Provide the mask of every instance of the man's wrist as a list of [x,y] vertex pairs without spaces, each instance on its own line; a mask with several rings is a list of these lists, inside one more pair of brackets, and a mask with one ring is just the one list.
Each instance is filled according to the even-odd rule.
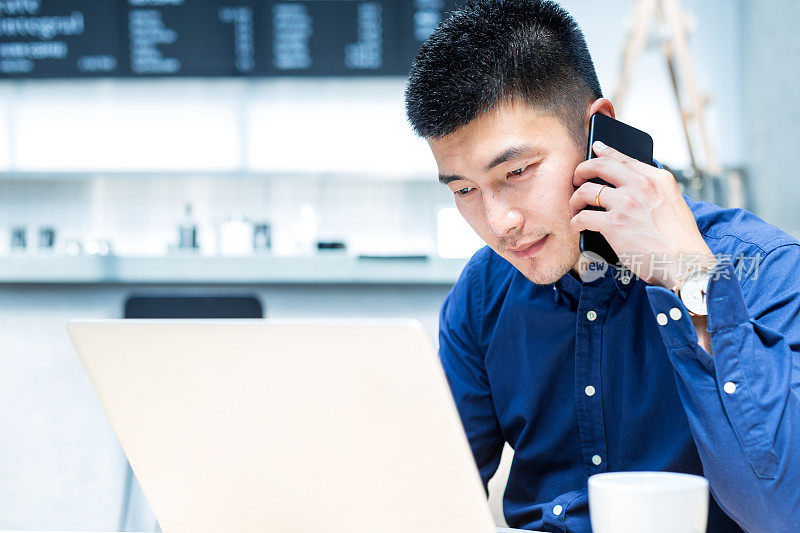
[[698,343],[709,355],[713,356],[713,353],[711,345],[710,335],[708,331],[708,327],[707,316],[697,315],[690,317],[698,339]]
[[711,273],[720,260],[709,250],[707,252],[690,254],[680,254],[674,262],[668,276],[663,281],[662,286],[677,294],[680,294],[680,287],[687,278],[697,272],[704,272]]

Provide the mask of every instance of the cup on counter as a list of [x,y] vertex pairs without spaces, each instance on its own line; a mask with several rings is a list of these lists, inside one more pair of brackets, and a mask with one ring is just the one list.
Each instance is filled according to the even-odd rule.
[[271,226],[267,223],[256,223],[253,227],[253,247],[256,252],[265,252],[271,250]]
[[27,247],[27,229],[23,226],[16,226],[11,229],[10,249],[13,251],[25,251]]
[[234,216],[222,224],[219,235],[219,254],[225,256],[245,256],[252,255],[254,243],[254,231],[253,224],[240,216]]
[[52,251],[55,246],[56,237],[55,228],[48,226],[44,226],[39,229],[38,247],[40,251]]
[[707,527],[708,501],[709,496],[708,483],[703,477],[687,474],[667,472],[610,472],[592,475],[588,481],[589,509],[592,528],[595,533],[704,533]]
[[80,241],[76,239],[68,239],[63,245],[63,253],[67,255],[72,257],[81,255],[83,251],[83,247]]
[[102,256],[107,256],[112,254],[112,250],[111,243],[107,240],[87,240],[84,244],[83,250],[89,255]]

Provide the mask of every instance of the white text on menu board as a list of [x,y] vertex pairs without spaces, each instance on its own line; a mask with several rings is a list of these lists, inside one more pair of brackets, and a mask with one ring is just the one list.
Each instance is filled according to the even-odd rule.
[[171,44],[176,42],[178,38],[177,32],[165,26],[161,12],[155,9],[145,9],[151,7],[176,6],[184,4],[184,0],[128,0],[129,5],[138,9],[130,9],[128,17],[131,71],[135,74],[174,74],[180,70],[181,64],[179,59],[171,57],[165,57],[159,48],[160,45]]
[[6,40],[15,39],[19,40],[0,43],[0,73],[7,74],[33,73],[37,60],[64,60],[69,52],[68,44],[61,38],[80,35],[85,32],[84,13],[76,10],[66,15],[52,16],[44,16],[40,14],[42,0],[0,0],[0,39]]
[[[306,70],[312,67],[312,56],[309,42],[313,34],[314,24],[313,17],[306,6],[300,3],[276,3],[272,8],[272,27],[273,31],[272,52],[273,67],[279,70]],[[383,41],[382,6],[375,2],[362,2],[357,7],[357,41],[345,45],[343,63],[348,70],[377,70],[383,65]]]

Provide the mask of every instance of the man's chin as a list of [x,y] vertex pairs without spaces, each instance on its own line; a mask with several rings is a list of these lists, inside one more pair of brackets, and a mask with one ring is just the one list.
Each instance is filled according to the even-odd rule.
[[517,268],[528,280],[538,285],[549,285],[554,283],[560,279],[570,270],[571,266],[569,265],[559,265],[548,268]]
[[[528,280],[538,285],[549,285],[554,283],[560,279],[571,270],[580,256],[579,250],[576,254],[570,253],[570,258],[565,261],[562,256],[562,262],[552,263],[546,262],[544,257],[538,257],[532,260],[523,260],[514,265]],[[576,256],[572,261],[572,255]]]

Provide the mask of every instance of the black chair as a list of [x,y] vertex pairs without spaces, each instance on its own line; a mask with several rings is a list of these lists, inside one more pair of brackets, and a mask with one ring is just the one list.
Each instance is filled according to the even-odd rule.
[[[256,319],[265,318],[262,304],[258,297],[252,294],[236,295],[216,295],[202,294],[196,295],[143,294],[129,296],[124,305],[124,319]],[[119,527],[119,531],[142,530],[141,525],[136,523],[136,517],[131,515],[131,500],[145,501],[135,480],[129,463],[127,469]]]
[[256,295],[227,296],[217,295],[175,295],[142,295],[138,296],[130,296],[125,303],[124,318],[131,318],[188,319],[241,318],[263,318],[264,314],[261,302]]

